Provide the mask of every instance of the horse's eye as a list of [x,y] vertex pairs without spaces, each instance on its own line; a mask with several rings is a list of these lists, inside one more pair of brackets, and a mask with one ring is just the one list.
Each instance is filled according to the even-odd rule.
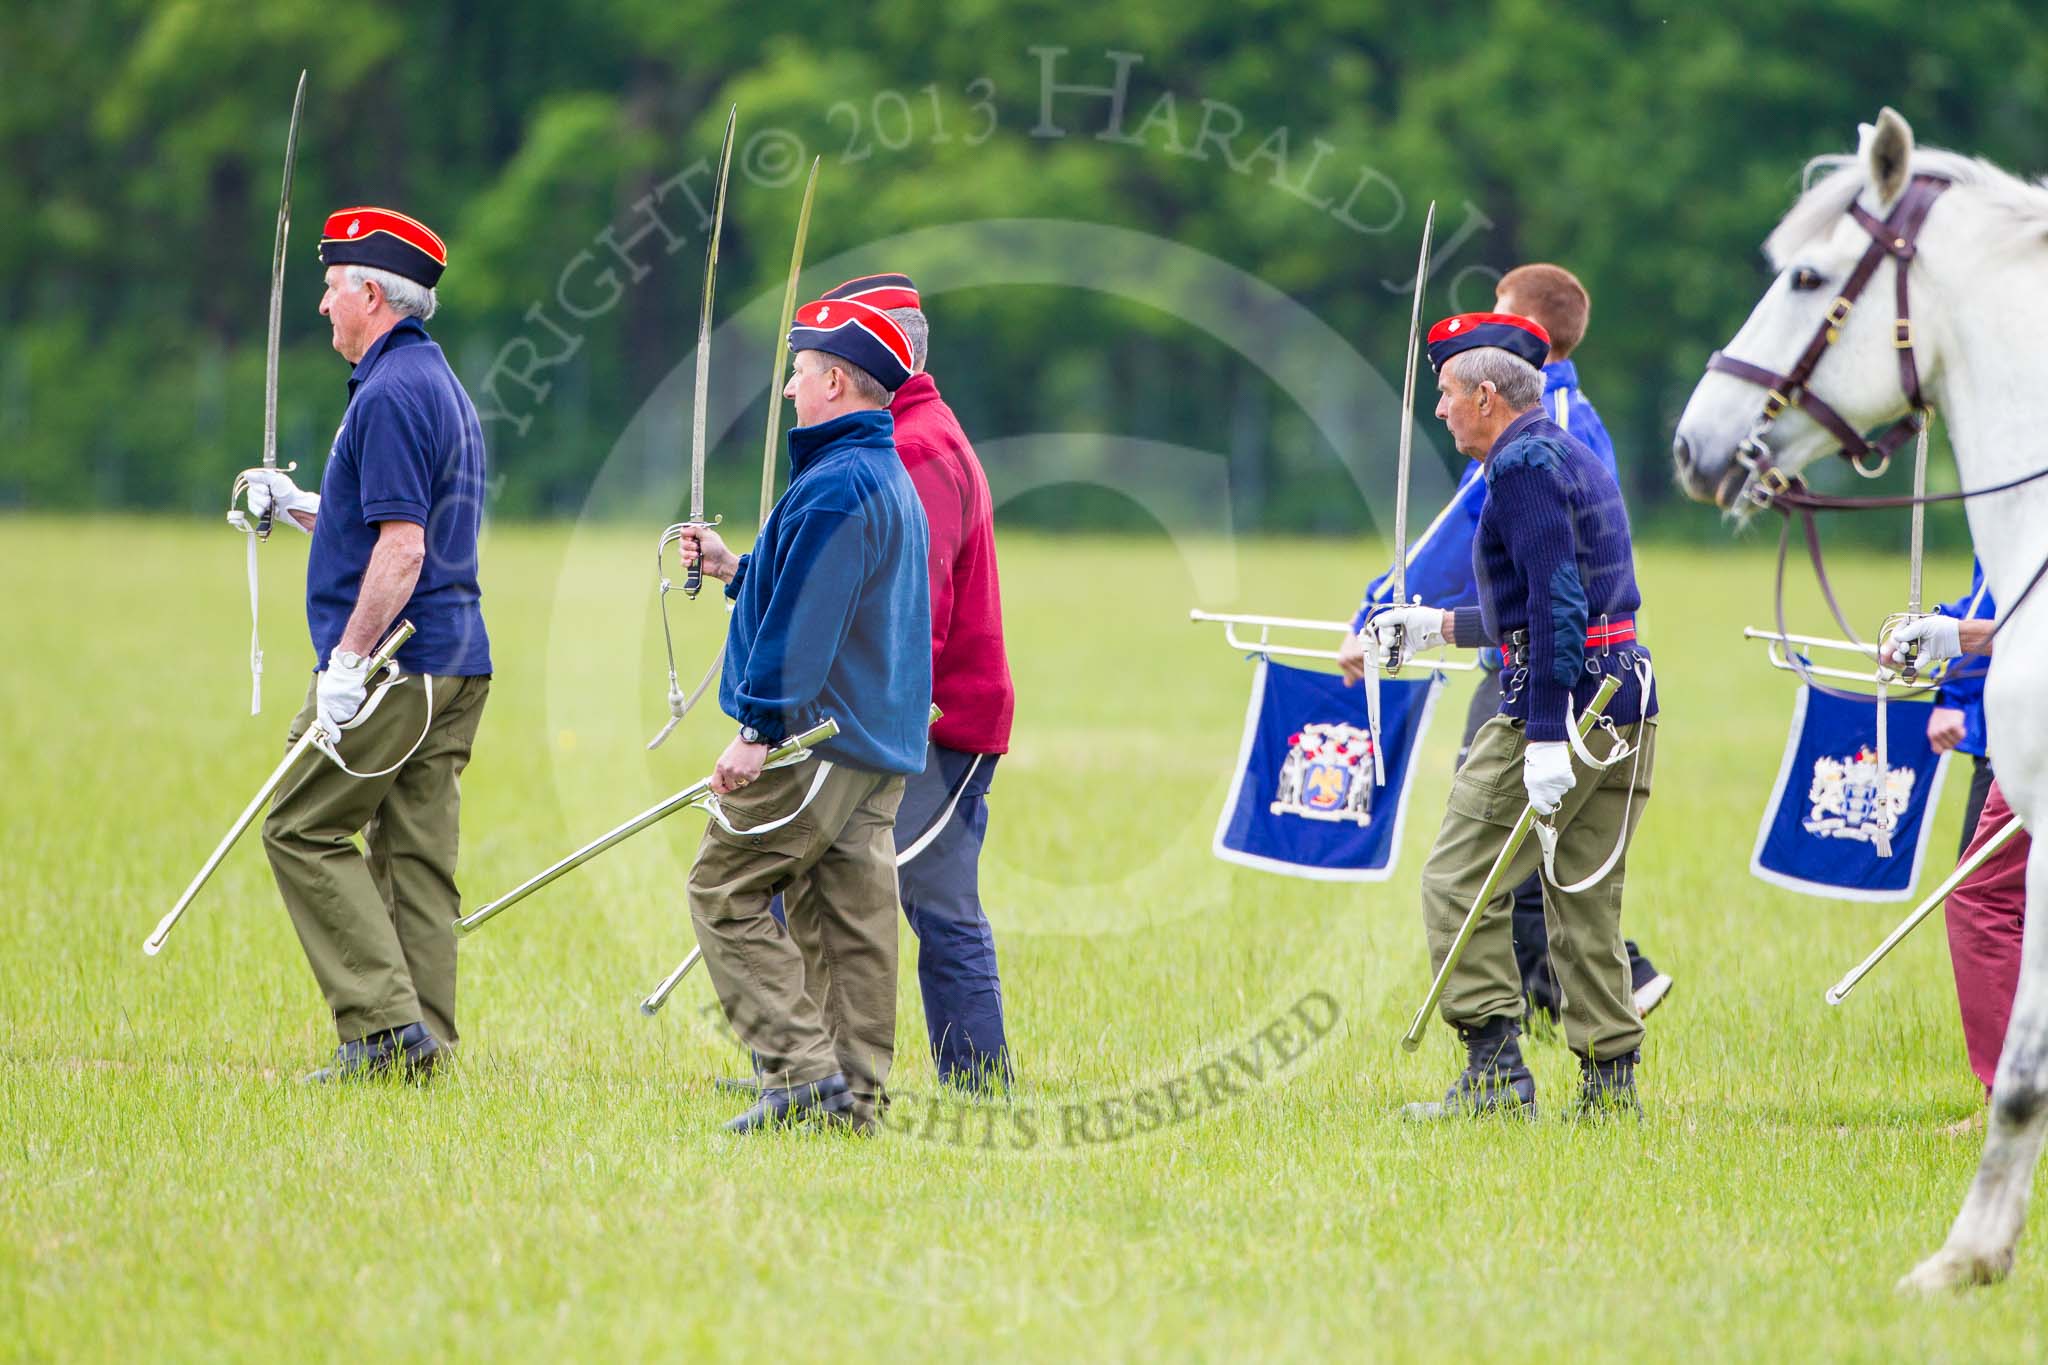
[[1824,284],[1825,280],[1821,273],[1810,267],[1801,266],[1792,272],[1790,282],[1792,289],[1803,292],[1815,290]]

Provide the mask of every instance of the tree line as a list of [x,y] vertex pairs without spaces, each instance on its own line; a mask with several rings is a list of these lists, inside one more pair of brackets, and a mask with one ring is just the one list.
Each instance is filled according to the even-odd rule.
[[[728,105],[741,112],[718,286],[725,332],[713,360],[736,418],[713,452],[714,503],[751,507],[772,331],[805,171],[821,158],[808,260],[862,271],[906,264],[932,281],[933,371],[978,442],[1048,433],[1101,434],[1208,457],[1225,470],[1234,526],[1333,533],[1355,527],[1372,486],[1333,484],[1333,470],[1393,441],[1392,411],[1347,391],[1398,384],[1423,204],[1439,204],[1430,313],[1487,307],[1498,271],[1530,259],[1572,267],[1595,299],[1581,377],[1617,439],[1633,503],[1651,517],[1672,501],[1668,433],[1710,350],[1733,332],[1766,280],[1757,245],[1795,195],[1806,158],[1853,147],[1856,123],[1893,104],[1921,136],[2027,171],[2048,165],[2048,35],[2012,0],[1949,8],[1897,0],[1546,3],[1510,0],[1428,8],[1365,0],[843,7],[797,0],[760,12],[698,2],[360,4],[342,14],[310,0],[28,3],[0,19],[0,299],[0,506],[211,509],[258,448],[270,238],[293,82],[310,70],[287,280],[280,421],[283,454],[316,469],[345,402],[346,366],[328,349],[314,249],[324,212],[353,202],[397,206],[436,227],[451,251],[435,332],[485,413],[497,514],[544,517],[582,511],[596,471],[637,431],[650,469],[681,463],[688,412],[646,414],[694,344],[711,165]],[[1082,441],[1005,515],[1045,525],[1140,524],[1154,512],[1086,471],[1125,448]],[[1424,459],[1454,460],[1429,430],[1424,375]]]

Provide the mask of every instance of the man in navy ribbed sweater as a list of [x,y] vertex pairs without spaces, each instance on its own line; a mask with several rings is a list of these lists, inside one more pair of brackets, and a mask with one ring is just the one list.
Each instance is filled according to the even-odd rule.
[[[710,780],[732,829],[708,825],[689,878],[689,903],[704,960],[730,1024],[758,1059],[760,1098],[726,1128],[748,1133],[809,1118],[872,1128],[894,1056],[899,905],[893,828],[908,776],[924,769],[932,683],[926,520],[894,443],[888,396],[911,377],[912,347],[886,312],[854,300],[819,300],[798,309],[790,336],[793,370],[787,389],[799,423],[788,436],[791,477],[750,554],[736,557],[709,527],[692,527],[681,536],[682,560],[725,582],[733,603],[720,690],[720,708],[739,725]],[[763,770],[769,748],[830,718],[839,729],[808,764]],[[768,905],[778,892],[786,899],[787,935],[777,927]]]
[[[1446,318],[1430,330],[1427,350],[1441,390],[1436,412],[1461,452],[1482,462],[1488,491],[1472,549],[1480,603],[1452,611],[1425,606],[1391,608],[1372,618],[1382,648],[1482,647],[1499,649],[1504,665],[1499,713],[1476,734],[1453,783],[1444,824],[1422,875],[1423,916],[1434,964],[1439,966],[1525,804],[1533,805],[1558,834],[1544,896],[1551,955],[1561,981],[1565,1039],[1582,1063],[1578,1114],[1637,1108],[1634,1072],[1643,1033],[1620,929],[1627,844],[1647,799],[1654,760],[1656,700],[1647,651],[1636,642],[1634,615],[1640,605],[1626,511],[1615,479],[1587,447],[1547,417],[1540,404],[1549,338],[1539,324],[1517,315],[1487,313]],[[1467,1046],[1467,1064],[1442,1101],[1407,1106],[1411,1118],[1534,1110],[1534,1083],[1518,1049],[1522,996],[1510,929],[1511,888],[1541,863],[1543,848],[1531,838],[1508,867],[1444,991],[1440,1010]],[[1604,712],[1634,755],[1604,769],[1574,759],[1568,728],[1609,674],[1623,684]]]

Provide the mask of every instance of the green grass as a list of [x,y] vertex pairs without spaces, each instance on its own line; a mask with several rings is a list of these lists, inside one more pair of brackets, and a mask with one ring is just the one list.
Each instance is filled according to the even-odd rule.
[[[1750,879],[1746,859],[1789,716],[1792,684],[1736,633],[1768,615],[1769,549],[1760,539],[1642,556],[1666,708],[1654,797],[1630,864],[1628,928],[1679,981],[1645,1048],[1646,1121],[1581,1131],[1559,1122],[1413,1129],[1390,1117],[1399,1102],[1440,1092],[1456,1062],[1441,1026],[1412,1058],[1395,1041],[1427,982],[1414,885],[1444,794],[1467,682],[1456,683],[1431,735],[1398,877],[1371,889],[1333,888],[1226,868],[1207,849],[1242,717],[1248,670],[1188,606],[1340,615],[1377,551],[1322,542],[1248,542],[1178,554],[1163,541],[1005,537],[1002,550],[1019,705],[1016,749],[998,774],[985,869],[1026,1105],[1041,1139],[1025,1148],[1008,1118],[952,1144],[926,1122],[871,1142],[812,1135],[736,1142],[717,1131],[735,1105],[709,1082],[742,1067],[699,973],[654,1023],[632,1005],[689,947],[681,880],[702,819],[684,814],[494,922],[464,947],[462,1069],[434,1087],[312,1092],[292,1084],[334,1041],[254,838],[237,849],[156,961],[138,945],[274,759],[307,664],[297,601],[304,542],[281,532],[264,552],[268,710],[244,715],[241,541],[223,531],[158,523],[7,521],[0,765],[0,1356],[36,1359],[524,1358],[1189,1359],[2042,1359],[2048,1244],[2035,1232],[2010,1285],[1950,1303],[1902,1302],[1889,1286],[1944,1234],[1980,1145],[1938,1130],[1974,1109],[1940,929],[1927,927],[1838,1011],[1820,995],[1904,910],[1801,900]],[[663,714],[646,533],[496,527],[484,560],[498,675],[465,789],[463,880],[474,904],[706,769],[727,727],[707,714],[654,755],[640,748]],[[1281,1072],[1211,1106],[1201,1073],[1315,991],[1335,1003],[1336,1026]],[[1071,1105],[1103,1136],[1106,1100],[1184,1078],[1202,1114],[1128,1141],[1059,1140]],[[1869,623],[1904,594],[1898,561],[1844,556],[1834,573]],[[898,1086],[922,1096],[932,1083],[914,979],[904,976]],[[1576,1076],[1568,1053],[1533,1048],[1542,1098],[1560,1108]],[[704,603],[676,606],[688,668],[722,626]],[[1929,870],[1945,871],[1963,784],[1951,781]]]

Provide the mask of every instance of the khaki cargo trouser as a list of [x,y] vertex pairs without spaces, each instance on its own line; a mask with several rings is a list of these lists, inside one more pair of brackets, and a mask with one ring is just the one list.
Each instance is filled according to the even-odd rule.
[[[1480,727],[1454,779],[1444,823],[1421,876],[1423,912],[1433,971],[1438,969],[1526,802],[1522,763],[1527,745],[1522,722],[1498,715]],[[1636,1010],[1620,924],[1627,857],[1625,848],[1606,878],[1589,889],[1568,895],[1543,878],[1544,914],[1551,960],[1563,996],[1562,1023],[1571,1050],[1603,1061],[1629,1053],[1639,1045],[1645,1031]],[[1574,759],[1575,784],[1552,819],[1558,831],[1557,874],[1569,882],[1582,880],[1606,860],[1619,838],[1631,838],[1649,797],[1657,721],[1617,727],[1625,741],[1642,744],[1640,756],[1597,771]],[[1525,1007],[1512,938],[1511,906],[1514,888],[1541,865],[1541,846],[1532,832],[1506,870],[1445,988],[1440,1011],[1448,1024],[1471,1026],[1491,1017],[1519,1017]],[[1610,742],[1596,731],[1587,746],[1600,755]]]
[[[339,753],[358,772],[377,772],[397,764],[418,739],[419,745],[395,772],[372,778],[353,778],[318,753],[305,756],[278,789],[263,829],[264,843],[276,881],[343,1043],[421,1020],[441,1044],[456,1044],[456,950],[453,923],[461,908],[455,877],[458,848],[459,777],[468,761],[491,680],[488,676],[432,678],[432,720],[428,726],[427,678],[410,674],[390,690],[371,717],[341,737]],[[286,744],[296,743],[314,717],[317,676],[303,707],[291,723]],[[354,836],[360,831],[366,852],[358,850]]]
[[[898,961],[898,896],[893,829],[905,779],[833,765],[809,805],[789,823],[763,835],[743,832],[795,811],[818,773],[815,760],[769,771],[723,804],[729,821],[744,833],[734,836],[713,822],[706,828],[688,882],[688,898],[698,941],[727,1020],[756,1058],[765,1086],[795,1086],[844,1073],[862,1117],[872,1118],[893,1058]],[[785,935],[770,913],[769,901],[781,892],[789,929]]]

